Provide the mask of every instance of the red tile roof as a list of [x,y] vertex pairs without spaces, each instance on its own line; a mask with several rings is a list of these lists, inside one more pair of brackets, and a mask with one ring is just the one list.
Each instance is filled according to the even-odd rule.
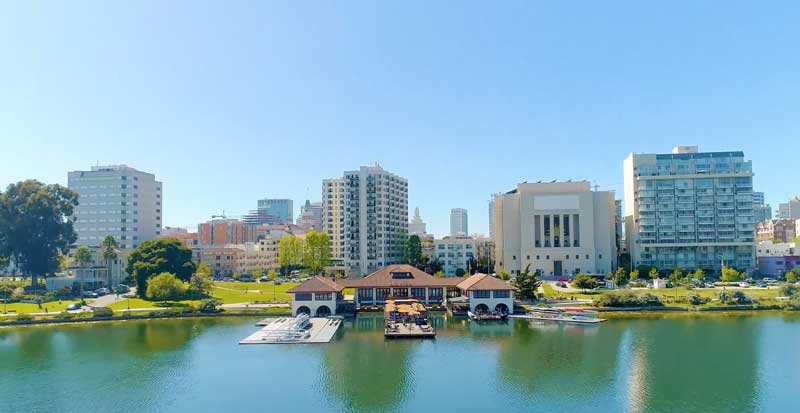
[[317,276],[308,280],[303,283],[288,290],[287,293],[300,293],[333,292],[337,293],[341,291],[345,288],[334,280],[326,277]]
[[476,274],[464,280],[457,285],[459,289],[466,291],[500,290],[517,290],[514,286],[509,283],[485,274]]
[[363,278],[359,277],[353,278],[342,279],[336,282],[344,287],[367,288],[410,287],[455,287],[464,278],[436,278],[410,265],[400,264],[385,267],[370,274]]

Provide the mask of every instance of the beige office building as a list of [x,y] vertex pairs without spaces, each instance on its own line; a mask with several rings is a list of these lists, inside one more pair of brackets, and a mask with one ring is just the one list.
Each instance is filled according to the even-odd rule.
[[592,191],[589,181],[576,182],[528,183],[518,184],[516,189],[495,197],[492,215],[497,270],[505,269],[515,275],[530,265],[530,271],[539,270],[542,277],[567,277],[578,273],[603,274],[614,270],[617,264],[617,252],[615,240],[615,201],[613,191]]

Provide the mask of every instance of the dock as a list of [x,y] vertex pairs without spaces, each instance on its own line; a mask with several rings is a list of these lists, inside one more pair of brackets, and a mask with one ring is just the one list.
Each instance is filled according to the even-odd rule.
[[266,319],[256,323],[262,328],[239,342],[239,344],[302,344],[329,343],[342,324],[341,318],[310,318],[306,315],[297,317],[286,317],[274,319]]
[[395,323],[391,325],[387,325],[385,329],[385,338],[435,338],[436,332],[431,326],[427,325],[422,326],[408,323],[405,324],[401,323]]

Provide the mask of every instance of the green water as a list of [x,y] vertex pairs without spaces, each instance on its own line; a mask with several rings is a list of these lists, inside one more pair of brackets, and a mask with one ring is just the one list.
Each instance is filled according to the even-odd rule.
[[758,316],[661,319],[612,320],[600,326],[564,326],[514,321],[504,324],[479,324],[460,319],[434,318],[439,335],[436,340],[384,341],[381,318],[363,317],[347,322],[331,344],[238,346],[238,341],[256,330],[251,319],[157,320],[103,324],[0,329],[0,412],[283,412],[523,412],[534,411],[559,412],[800,412],[800,317]]

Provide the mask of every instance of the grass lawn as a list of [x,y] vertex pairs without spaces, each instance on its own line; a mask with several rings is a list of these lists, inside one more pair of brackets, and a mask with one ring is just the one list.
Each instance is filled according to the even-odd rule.
[[[696,294],[713,300],[718,298],[719,292],[722,290],[718,288],[712,289],[701,288],[697,289],[688,289],[684,287],[671,288],[667,289],[644,289],[596,290],[590,293],[574,292],[563,292],[555,290],[549,283],[543,283],[543,289],[546,297],[551,299],[561,297],[593,300],[600,295],[618,292],[632,292],[636,294],[643,294],[648,293],[653,294],[659,297],[664,304],[674,306],[692,306],[685,303],[674,303],[675,296],[685,297],[691,294]],[[771,304],[776,301],[777,293],[777,289],[743,288],[729,287],[725,289],[730,292],[737,291],[742,291],[747,295],[756,299],[762,304]],[[705,305],[720,305],[717,303],[710,303]]]
[[252,302],[290,302],[291,296],[286,291],[299,284],[295,283],[283,283],[279,285],[274,285],[271,283],[260,283],[252,282],[248,283],[228,282],[214,282],[211,294],[213,296],[224,304]]
[[138,298],[131,298],[116,302],[108,306],[110,308],[114,310],[124,310],[130,308],[132,309],[137,308],[166,308],[182,306],[191,304],[197,306],[201,300],[186,300],[163,302],[145,300]]
[[50,312],[63,312],[67,306],[73,303],[80,302],[77,300],[62,300],[61,302],[57,301],[42,303],[41,308],[36,304],[30,303],[10,303],[5,307],[1,303],[0,306],[0,313],[4,308],[7,308],[7,312],[16,312],[17,314],[28,313],[36,313],[45,312],[45,308]]

